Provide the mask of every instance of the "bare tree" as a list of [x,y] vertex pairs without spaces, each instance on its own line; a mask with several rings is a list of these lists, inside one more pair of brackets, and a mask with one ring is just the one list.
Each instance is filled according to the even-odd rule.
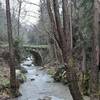
[[91,79],[90,83],[91,81],[90,86],[90,93],[91,91],[90,98],[92,100],[99,100],[99,94],[98,96],[99,92],[99,68],[98,67],[100,58],[99,60],[99,42],[98,38],[99,34],[99,11],[98,4],[98,0],[94,0],[93,5],[92,13],[93,11],[92,15],[93,13],[93,26],[92,30],[93,28],[92,37],[92,60],[91,65],[92,63],[91,68]]
[[64,63],[67,73],[67,79],[69,83],[68,85],[72,96],[73,98],[73,100],[83,100],[83,98],[79,89],[77,77],[75,69],[75,66],[73,62],[72,52],[71,39],[72,37],[69,31],[69,24],[68,9],[68,5],[67,7],[68,1],[66,0],[62,0],[63,17],[63,29],[62,26],[60,18],[59,9],[59,5],[58,0],[53,0],[54,15],[53,13],[51,5],[51,1],[49,0],[47,0],[48,11],[50,18],[51,24],[53,31],[55,37],[59,46],[61,49]]
[[12,93],[16,93],[16,80],[15,67],[15,63],[13,62],[15,62],[14,58],[14,54],[13,43],[12,30],[11,17],[10,9],[10,5],[9,0],[6,0],[6,9],[7,23],[7,27],[8,35],[9,49],[10,58],[9,59],[10,73],[10,83],[11,91]]
[[18,0],[19,7],[18,14],[18,36],[19,36],[20,24],[20,20],[21,12],[22,2],[23,4],[22,0]]

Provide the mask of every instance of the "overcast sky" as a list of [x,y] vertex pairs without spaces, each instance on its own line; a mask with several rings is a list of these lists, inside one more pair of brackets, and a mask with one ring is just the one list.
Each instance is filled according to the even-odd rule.
[[[38,10],[39,12],[39,7],[35,5],[31,4],[23,4],[24,7],[23,8],[25,7],[26,11],[30,11],[26,14],[26,16],[24,20],[25,23],[29,24],[33,23],[36,24],[39,18],[39,14]],[[40,1],[41,0],[26,0],[29,2],[35,3],[35,4],[39,5]],[[22,18],[22,20],[23,20],[23,19]]]
[[[39,19],[39,14],[38,10],[39,12],[39,7],[35,5],[31,4],[23,3],[22,5],[22,9],[23,9],[25,10],[22,10],[21,15],[21,23],[30,25],[30,24],[34,23],[32,24],[37,24],[37,23]],[[41,0],[24,0],[26,1],[37,4],[38,6],[40,2],[40,1]],[[12,7],[16,7],[16,3],[13,1],[17,1],[15,0],[10,0],[11,8],[12,10]],[[0,0],[1,1],[3,2],[3,6],[5,9],[5,0]],[[27,13],[23,12],[25,11],[29,11]],[[14,2],[14,3],[13,4],[13,2]],[[17,8],[17,10],[18,10],[18,9]],[[25,15],[27,16],[24,16]]]

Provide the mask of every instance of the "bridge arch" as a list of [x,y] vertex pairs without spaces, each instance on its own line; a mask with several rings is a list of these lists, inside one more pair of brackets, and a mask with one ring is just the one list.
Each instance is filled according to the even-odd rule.
[[33,57],[35,61],[34,60],[35,65],[39,66],[42,65],[43,66],[46,62],[47,64],[48,59],[47,59],[49,52],[49,46],[47,45],[23,45],[24,50],[33,55]]
[[38,66],[42,66],[42,64],[43,64],[41,55],[39,54],[40,53],[35,50],[30,50],[30,52],[32,55],[34,59],[34,65]]

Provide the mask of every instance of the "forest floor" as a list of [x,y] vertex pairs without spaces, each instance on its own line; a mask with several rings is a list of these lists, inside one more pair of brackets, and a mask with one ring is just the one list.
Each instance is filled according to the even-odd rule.
[[7,66],[5,67],[0,66],[0,100],[8,100],[6,99],[10,97],[9,96],[8,93],[9,95],[8,91],[9,93],[9,89],[8,86],[9,88],[9,84],[10,74],[9,76],[10,70]]
[[[28,72],[26,75],[27,79],[25,83],[21,85],[20,90],[20,91],[22,94],[23,95],[13,100],[73,100],[70,93],[68,88],[67,85],[64,85],[60,83],[54,82],[55,81],[51,78],[50,74],[49,76],[45,70],[41,70],[41,68],[33,65],[33,63],[30,67],[29,65],[30,61],[24,61],[26,62],[22,62],[24,63],[22,64],[24,68],[26,68]],[[88,98],[84,99],[87,100],[88,100]]]

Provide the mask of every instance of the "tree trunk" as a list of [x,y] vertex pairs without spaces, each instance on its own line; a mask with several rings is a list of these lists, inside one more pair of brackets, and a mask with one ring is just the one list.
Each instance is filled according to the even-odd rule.
[[73,100],[83,100],[83,98],[79,89],[77,77],[76,73],[74,69],[75,65],[74,67],[74,64],[72,64],[72,65],[71,67],[71,62],[73,63],[73,61],[71,49],[72,49],[71,42],[71,34],[69,32],[69,19],[66,9],[67,11],[67,4],[66,6],[67,1],[66,0],[62,0],[63,4],[63,27],[65,28],[62,28],[60,17],[59,11],[59,7],[58,0],[53,0],[53,4],[55,16],[54,16],[52,12],[53,12],[51,7],[50,0],[47,0],[48,11],[51,23],[51,26],[55,26],[51,29],[55,30],[53,31],[54,33],[54,35],[57,40],[57,42],[59,46],[61,49],[64,63],[67,73],[67,79],[69,83],[68,85],[72,96],[73,98]]
[[16,92],[16,77],[15,70],[15,66],[14,62],[15,62],[14,58],[14,54],[13,43],[12,30],[11,17],[10,9],[10,5],[9,0],[6,0],[6,10],[7,24],[8,37],[9,47],[9,52],[10,56],[9,60],[10,72],[10,82],[11,92],[14,93]]
[[73,48],[73,35],[72,22],[72,0],[69,2],[71,2],[70,5],[69,9],[70,7],[70,28],[71,40],[71,48]]
[[82,66],[81,70],[83,73],[86,72],[87,68],[86,67],[86,54],[84,46],[82,49],[82,65],[80,66]]
[[22,4],[22,0],[18,0],[19,5],[18,16],[18,35],[19,37],[20,25],[20,17]]
[[98,69],[99,61],[99,44],[98,37],[99,33],[98,35],[99,31],[99,16],[98,9],[99,11],[98,6],[98,0],[94,0],[93,11],[93,26],[92,30],[93,28],[92,37],[92,61],[91,65],[92,63],[91,68],[91,73],[90,88],[90,94],[91,92],[90,99],[93,100],[99,100],[99,94],[98,96],[99,92],[99,67]]

